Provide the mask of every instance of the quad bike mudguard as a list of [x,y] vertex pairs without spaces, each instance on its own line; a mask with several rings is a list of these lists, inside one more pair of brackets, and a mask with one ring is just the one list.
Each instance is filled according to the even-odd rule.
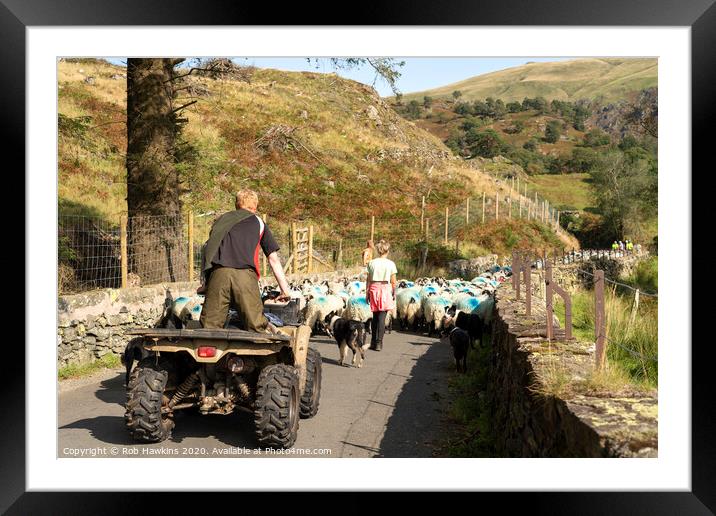
[[[156,328],[128,330],[126,334],[144,337],[144,348],[151,352],[166,353],[186,352],[198,363],[216,363],[229,352],[239,356],[266,356],[291,351],[292,365],[299,371],[299,386],[303,392],[306,380],[306,360],[311,332],[307,325],[299,326],[284,326],[278,329],[282,334],[267,334],[235,329],[178,329]],[[216,349],[213,356],[199,356],[199,347],[211,347]]]

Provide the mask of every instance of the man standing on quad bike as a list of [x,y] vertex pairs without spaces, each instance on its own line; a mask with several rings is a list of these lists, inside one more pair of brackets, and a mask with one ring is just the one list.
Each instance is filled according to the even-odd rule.
[[258,284],[259,275],[259,250],[264,252],[281,291],[277,301],[287,301],[291,298],[288,293],[289,287],[277,252],[279,247],[271,232],[262,219],[256,215],[258,204],[258,195],[254,191],[245,189],[236,193],[235,210],[222,215],[213,224],[209,238],[205,245],[202,263],[202,273],[204,277],[205,293],[203,285],[197,292],[206,294],[200,319],[203,328],[223,328],[227,318],[229,307],[233,306],[238,313],[242,328],[250,331],[276,333],[276,329],[265,317]]

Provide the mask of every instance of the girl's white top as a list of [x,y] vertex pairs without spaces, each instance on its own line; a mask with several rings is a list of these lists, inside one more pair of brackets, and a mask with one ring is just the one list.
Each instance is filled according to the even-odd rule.
[[368,278],[372,281],[390,281],[392,274],[397,274],[397,269],[395,264],[392,260],[385,258],[375,258],[368,263]]

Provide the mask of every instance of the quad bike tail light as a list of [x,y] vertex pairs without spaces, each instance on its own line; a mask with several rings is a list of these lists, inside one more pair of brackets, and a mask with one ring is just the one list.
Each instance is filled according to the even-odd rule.
[[197,352],[198,356],[203,358],[207,358],[214,357],[216,354],[216,348],[211,346],[199,346]]

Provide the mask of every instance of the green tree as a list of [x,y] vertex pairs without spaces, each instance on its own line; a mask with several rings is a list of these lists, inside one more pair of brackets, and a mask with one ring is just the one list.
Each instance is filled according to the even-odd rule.
[[416,100],[411,100],[408,104],[406,109],[406,113],[409,118],[416,119],[421,117],[422,111],[420,103]]
[[546,126],[544,140],[549,143],[556,143],[559,139],[561,135],[561,123],[556,120],[550,120]]
[[452,96],[455,101],[456,101],[462,96],[462,92],[460,90],[456,90],[452,92]]
[[465,157],[470,154],[467,149],[465,141],[465,132],[462,131],[456,128],[451,128],[449,135],[445,142],[446,146],[452,150],[454,154]]
[[492,116],[495,118],[500,118],[504,116],[507,111],[506,107],[504,103],[501,99],[497,99],[494,103],[492,109]]
[[541,114],[545,114],[548,110],[548,104],[547,100],[543,97],[536,97],[534,100],[534,108]]
[[[181,107],[176,107],[178,73],[174,68],[185,59],[130,58],[127,62],[127,150],[126,158],[127,178],[127,206],[130,223],[128,228],[129,270],[138,274],[144,283],[158,283],[164,281],[177,281],[184,276],[186,265],[185,253],[179,248],[182,226],[168,222],[180,217],[182,210],[180,176],[176,166],[178,145],[182,124],[180,116]],[[142,260],[135,257],[151,256],[153,260]],[[157,263],[167,264],[166,268],[155,267]],[[167,220],[160,221],[156,216],[167,216]]]
[[484,123],[481,119],[471,116],[467,116],[462,123],[460,127],[462,131],[466,132],[476,128],[483,127]]
[[466,116],[472,114],[472,109],[471,109],[469,104],[465,102],[458,102],[454,107],[453,111],[457,114],[459,115]]
[[572,116],[572,124],[575,129],[581,131],[585,131],[585,122],[590,115],[591,114],[589,110],[585,105],[577,104],[574,109]]
[[472,129],[466,133],[466,143],[470,151],[471,155],[491,158],[502,153],[505,148],[505,144],[496,131],[489,129],[482,131],[476,129]]
[[513,102],[508,102],[506,106],[507,111],[511,113],[514,113],[522,111],[522,106],[519,102],[511,101]]
[[639,146],[639,142],[636,137],[630,134],[627,134],[622,137],[622,139],[618,145],[619,149],[623,151]]
[[479,100],[474,100],[472,107],[472,113],[477,116],[484,117],[491,115],[491,109],[487,103]]
[[426,109],[431,107],[433,103],[433,99],[432,98],[428,96],[424,96],[423,101],[423,105]]
[[596,147],[610,144],[610,138],[608,134],[601,130],[596,128],[591,130],[587,133],[584,136],[582,145],[589,147]]
[[599,158],[597,153],[593,150],[588,148],[575,147],[572,151],[572,155],[568,163],[568,168],[574,172],[585,173],[590,171],[597,163]]
[[597,203],[597,207],[611,238],[620,238],[627,233],[636,234],[635,228],[646,218],[655,216],[657,208],[657,179],[655,158],[642,149],[632,152],[610,151],[602,155],[590,172]]

